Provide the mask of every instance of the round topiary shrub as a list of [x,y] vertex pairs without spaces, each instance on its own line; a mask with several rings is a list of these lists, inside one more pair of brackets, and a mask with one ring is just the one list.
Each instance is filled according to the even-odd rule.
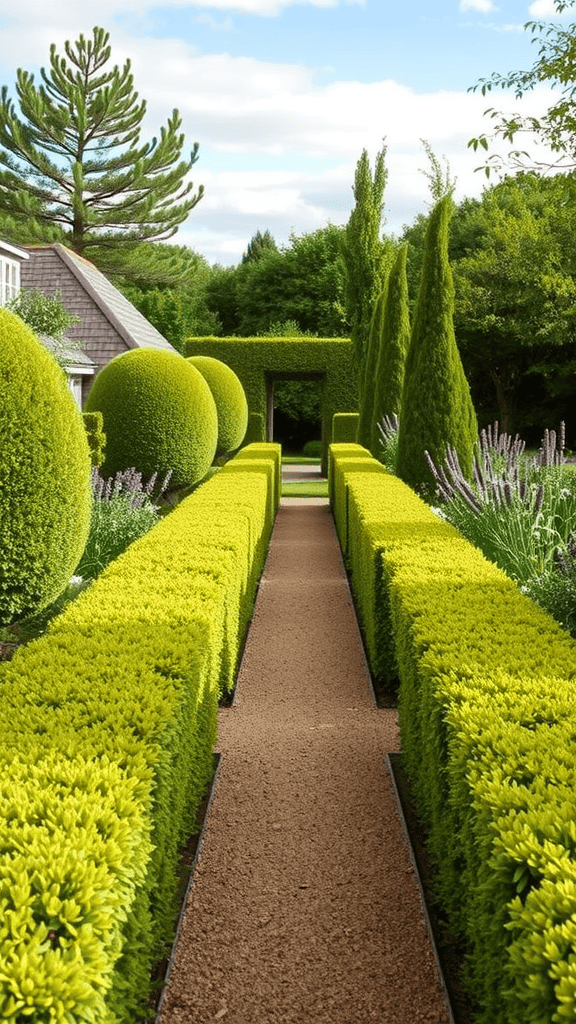
[[82,555],[88,534],[91,514],[90,455],[81,414],[68,387],[64,373],[30,328],[17,316],[5,309],[0,309],[0,622],[8,624],[47,606],[64,590]]
[[222,361],[212,357],[199,355],[188,357],[187,362],[191,364],[202,374],[211,390],[216,405],[218,417],[218,431],[217,454],[221,455],[235,451],[241,445],[246,433],[248,422],[248,406],[243,386],[234,371]]
[[216,450],[218,426],[216,406],[209,387],[200,372],[183,357],[175,352],[150,348],[130,350],[116,357],[99,372],[89,393],[85,406],[85,412],[101,411],[103,418],[103,427],[106,438],[105,456],[100,472],[107,477],[133,466],[146,479],[156,472],[161,475],[172,469],[171,487],[178,488],[197,482],[204,477],[213,461]]
[[321,458],[322,452],[322,444],[321,440],[310,440],[305,443],[303,447],[303,456],[310,458]]

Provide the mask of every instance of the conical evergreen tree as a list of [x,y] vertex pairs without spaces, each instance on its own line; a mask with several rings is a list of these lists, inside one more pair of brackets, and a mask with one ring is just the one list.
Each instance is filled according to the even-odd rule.
[[374,408],[376,372],[382,334],[384,314],[386,299],[386,286],[378,297],[373,313],[368,340],[368,345],[362,375],[362,382],[360,392],[359,415],[357,437],[357,443],[369,449],[371,445],[372,427]]
[[346,312],[350,328],[350,334],[359,367],[365,365],[372,318],[376,302],[382,290],[387,263],[386,245],[380,239],[383,210],[383,199],[387,176],[384,147],[376,156],[374,171],[372,175],[368,153],[364,150],[357,164],[353,189],[355,204],[345,229],[342,245],[342,251],[346,274]]
[[453,206],[451,198],[448,194],[436,204],[429,218],[422,275],[406,362],[399,435],[397,473],[409,485],[424,493],[432,493],[434,483],[424,455],[426,449],[437,464],[443,461],[449,444],[455,449],[465,474],[471,474],[473,446],[477,438],[477,421],[456,343],[453,325],[454,287],[448,256],[448,229]]
[[390,272],[386,294],[381,338],[375,375],[375,385],[370,448],[374,457],[378,457],[381,447],[378,426],[385,416],[400,415],[405,371],[405,366],[410,339],[410,325],[408,287],[406,270],[407,256],[407,243],[398,249],[398,253]]
[[265,253],[271,251],[278,252],[278,248],[274,238],[268,229],[262,234],[259,229],[249,242],[247,249],[242,257],[241,263],[254,262],[258,261]]
[[197,158],[197,143],[188,158],[180,159],[184,143],[179,113],[175,109],[157,140],[141,144],[140,133],[147,106],[134,89],[130,65],[107,67],[111,53],[108,32],[95,26],[91,40],[82,35],[73,43],[65,42],[65,58],[51,45],[49,70],[41,69],[42,83],[37,88],[33,75],[19,68],[16,87],[22,118],[18,117],[6,87],[2,88],[0,103],[0,210],[9,221],[26,225],[31,219],[51,236],[55,228],[75,251],[95,260],[100,268],[113,273],[117,264],[113,257],[122,247],[131,248],[145,241],[163,240],[172,236],[202,196],[202,186],[195,195],[188,175]]

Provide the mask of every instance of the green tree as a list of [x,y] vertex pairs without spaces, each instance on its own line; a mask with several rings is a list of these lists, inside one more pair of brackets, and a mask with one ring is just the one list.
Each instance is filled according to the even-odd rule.
[[356,166],[353,190],[355,204],[345,229],[342,248],[346,272],[346,284],[345,303],[351,337],[358,360],[362,363],[367,353],[371,322],[376,302],[382,291],[387,264],[386,248],[380,237],[383,213],[384,191],[387,178],[385,163],[386,147],[376,155],[374,174],[372,174],[368,153],[364,150]]
[[398,443],[397,474],[415,489],[431,494],[435,485],[424,455],[427,450],[436,464],[442,464],[449,444],[455,449],[464,473],[471,474],[473,446],[477,438],[477,423],[468,385],[457,348],[453,325],[454,287],[448,255],[448,234],[453,205],[451,197],[447,195],[437,203],[429,218],[422,276],[406,362]]
[[270,231],[266,230],[263,234],[258,230],[249,243],[246,251],[242,257],[242,263],[253,262],[259,260],[265,251],[279,251],[276,243]]
[[533,427],[540,432],[549,401],[562,392],[564,381],[575,371],[576,293],[573,238],[576,227],[574,209],[576,181],[564,178],[554,181],[523,173],[486,190],[480,202],[468,204],[457,219],[461,240],[468,238],[469,244],[453,262],[456,296],[454,324],[462,356],[478,404],[508,432]]
[[14,313],[37,334],[50,339],[50,351],[61,368],[65,369],[68,361],[67,353],[83,350],[84,345],[82,341],[64,338],[67,328],[81,322],[81,318],[69,312],[62,302],[60,291],[57,289],[51,297],[38,288],[21,290],[18,295],[6,305]]
[[159,137],[143,143],[139,142],[146,105],[134,90],[129,59],[122,69],[107,67],[111,54],[108,32],[95,26],[91,40],[82,35],[73,43],[65,42],[65,57],[58,54],[54,43],[50,50],[50,68],[41,70],[42,83],[37,87],[32,74],[18,68],[16,88],[21,117],[4,86],[0,98],[0,210],[15,223],[26,225],[31,218],[40,227],[57,228],[75,251],[89,257],[103,270],[111,272],[118,268],[118,253],[146,241],[170,238],[202,196],[202,186],[194,195],[192,183],[185,180],[197,158],[198,144],[194,145],[189,159],[180,159],[184,143],[179,113],[175,109]]
[[311,233],[301,235],[291,234],[289,245],[279,250],[263,248],[258,259],[248,260],[233,268],[215,268],[206,290],[206,300],[210,309],[220,317],[223,334],[249,336],[269,333],[275,324],[293,321],[296,326],[295,334],[309,333],[327,337],[348,336],[348,330],[344,310],[344,281],[345,275],[340,243],[344,228],[328,225]]
[[[494,122],[493,132],[472,138],[468,144],[470,148],[489,150],[492,140],[498,137],[514,146],[505,157],[494,153],[488,158],[483,168],[488,177],[493,169],[500,170],[506,163],[525,169],[551,167],[550,161],[534,160],[526,150],[515,147],[517,136],[524,134],[542,143],[558,156],[553,166],[565,170],[576,169],[576,114],[574,104],[576,93],[576,24],[558,25],[540,20],[527,22],[524,27],[537,44],[538,58],[529,70],[502,74],[495,72],[488,78],[481,79],[470,91],[479,91],[485,96],[498,88],[514,92],[516,99],[520,99],[527,93],[542,85],[560,90],[560,99],[541,117],[517,113],[505,114],[491,107],[485,112]],[[575,0],[553,0],[558,15],[574,8]]]
[[371,448],[377,367],[383,329],[384,312],[386,300],[386,285],[377,300],[374,307],[363,371],[360,393],[359,414],[357,433],[357,442],[367,448]]
[[407,247],[406,243],[399,247],[395,260],[390,272],[386,291],[379,351],[375,374],[375,386],[370,449],[376,458],[381,449],[378,425],[386,416],[401,415],[401,410],[406,358],[410,339],[410,324],[407,277],[406,273]]
[[218,333],[225,337],[236,336],[239,332],[238,295],[240,268],[233,266],[222,266],[218,264],[212,268],[212,272],[206,285],[205,296],[207,307],[218,319],[221,325],[221,329]]
[[203,257],[188,247],[174,245],[147,243],[143,248],[150,250],[161,249],[165,251],[167,266],[173,268],[174,286],[165,286],[165,277],[151,287],[145,278],[129,284],[125,278],[116,278],[115,283],[133,304],[174,346],[178,351],[182,351],[185,338],[194,336],[217,335],[221,333],[221,324],[217,315],[208,308],[207,289],[214,271]]

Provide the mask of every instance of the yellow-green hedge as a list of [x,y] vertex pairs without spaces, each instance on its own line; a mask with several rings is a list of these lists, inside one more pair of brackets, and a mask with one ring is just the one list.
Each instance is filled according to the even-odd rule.
[[17,652],[12,662],[0,665],[0,713],[3,723],[0,739],[0,1019],[14,1022],[122,1024],[137,1020],[148,997],[150,963],[164,953],[173,931],[178,846],[193,827],[195,812],[211,773],[219,694],[233,683],[238,657],[272,527],[271,469],[278,461],[277,445],[244,452],[242,467],[219,472],[117,560],[52,624],[46,635]]
[[545,1024],[576,1019],[576,818],[574,798],[576,783],[576,644],[503,573],[434,513],[402,482],[387,473],[361,472],[356,464],[348,475],[343,465],[347,456],[332,453],[336,475],[341,465],[345,486],[336,491],[336,500],[348,500],[346,537],[354,591],[370,659],[384,676],[397,673],[400,681],[399,715],[402,745],[418,806],[430,832],[430,848],[438,867],[438,884],[454,930],[464,933],[470,952],[467,980],[481,1008],[478,1020],[484,1024]]

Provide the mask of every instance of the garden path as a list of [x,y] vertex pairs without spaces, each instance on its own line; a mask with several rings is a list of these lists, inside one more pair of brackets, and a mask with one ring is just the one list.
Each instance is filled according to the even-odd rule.
[[[377,709],[372,699],[367,666],[327,499],[282,499],[239,674],[235,703],[220,712],[218,747],[223,757],[200,860],[194,876],[171,977],[159,1017],[161,1024],[311,1024],[447,1024],[448,1017],[424,923],[420,900],[384,759],[386,751],[398,750],[397,713]],[[290,479],[309,479],[315,467],[290,467]]]

